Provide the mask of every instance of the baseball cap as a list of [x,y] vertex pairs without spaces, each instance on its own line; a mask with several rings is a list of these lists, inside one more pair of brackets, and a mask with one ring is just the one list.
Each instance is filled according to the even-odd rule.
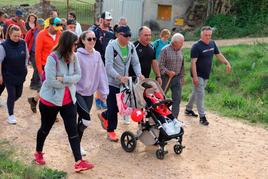
[[67,21],[67,25],[72,25],[70,24],[76,25],[76,20],[72,19],[68,19]]
[[116,31],[119,33],[124,33],[125,38],[126,37],[130,37],[131,35],[131,31],[129,27],[130,26],[125,25],[123,26],[122,26],[117,27]]
[[22,16],[23,14],[23,12],[19,9],[17,9],[15,14],[17,15],[15,16]]
[[37,22],[39,25],[44,25],[44,19],[40,18],[39,19],[38,17]]
[[106,11],[101,14],[101,18],[108,20],[111,20],[112,18],[111,13],[107,11]]
[[50,25],[57,26],[59,25],[57,24],[61,24],[62,26],[62,22],[60,18],[56,17],[54,18],[50,18],[50,22],[49,20],[50,24]]

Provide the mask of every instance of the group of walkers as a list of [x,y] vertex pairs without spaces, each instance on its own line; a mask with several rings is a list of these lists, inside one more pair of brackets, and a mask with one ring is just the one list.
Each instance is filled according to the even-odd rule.
[[[80,24],[76,20],[75,12],[70,12],[67,20],[59,18],[56,11],[52,11],[49,18],[45,20],[33,14],[28,15],[26,24],[22,19],[22,11],[17,9],[15,17],[5,20],[6,14],[0,11],[0,35],[5,33],[0,43],[0,95],[6,87],[8,95],[7,100],[8,117],[6,121],[10,124],[16,124],[17,120],[14,114],[15,101],[22,95],[23,86],[27,73],[27,66],[30,62],[34,69],[31,81],[30,88],[37,91],[36,95],[28,98],[31,109],[36,114],[36,107],[39,101],[39,109],[41,116],[41,126],[37,132],[36,145],[36,151],[34,155],[34,161],[40,165],[45,164],[43,149],[46,138],[57,118],[59,112],[63,120],[75,161],[74,170],[77,172],[90,169],[95,166],[82,158],[86,152],[81,145],[84,130],[90,125],[91,119],[90,112],[95,98],[96,109],[106,109],[98,115],[102,126],[107,132],[107,137],[110,141],[117,142],[118,138],[116,131],[118,122],[116,94],[120,92],[120,86],[128,81],[130,76],[138,79],[150,78],[151,68],[155,74],[155,78],[165,91],[170,87],[173,101],[172,114],[177,118],[179,114],[182,88],[184,81],[184,61],[182,48],[184,41],[184,36],[180,33],[173,34],[170,41],[171,32],[167,29],[163,29],[160,34],[160,38],[151,43],[151,29],[146,26],[140,27],[138,40],[130,43],[131,30],[127,24],[127,19],[123,17],[112,29],[111,24],[112,18],[111,13],[106,11],[102,13],[97,24],[92,25],[87,31],[82,32]],[[193,81],[193,91],[184,114],[200,118],[200,124],[209,125],[205,115],[204,102],[205,86],[210,74],[213,55],[215,54],[219,61],[225,64],[228,73],[231,69],[230,64],[220,52],[215,43],[211,40],[212,28],[207,26],[201,29],[201,39],[191,48],[191,73]],[[196,100],[198,115],[193,111],[193,105]],[[124,123],[129,124],[129,117],[125,116]]]

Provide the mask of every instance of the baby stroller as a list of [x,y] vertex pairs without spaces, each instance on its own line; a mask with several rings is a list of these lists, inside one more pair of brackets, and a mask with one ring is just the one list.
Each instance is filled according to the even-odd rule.
[[156,157],[159,159],[164,159],[165,154],[168,152],[164,150],[167,141],[174,139],[178,141],[173,147],[175,154],[180,154],[183,150],[184,146],[182,145],[182,141],[184,132],[182,123],[172,116],[172,114],[169,108],[172,104],[172,100],[168,99],[165,99],[164,93],[157,81],[150,79],[145,79],[134,84],[131,82],[127,85],[126,85],[122,91],[124,94],[125,98],[124,104],[128,104],[128,107],[132,107],[131,118],[134,121],[138,123],[138,129],[136,135],[129,131],[123,132],[120,139],[122,148],[127,152],[132,152],[136,149],[137,140],[140,140],[145,146],[152,145],[158,145],[159,149],[156,152]]

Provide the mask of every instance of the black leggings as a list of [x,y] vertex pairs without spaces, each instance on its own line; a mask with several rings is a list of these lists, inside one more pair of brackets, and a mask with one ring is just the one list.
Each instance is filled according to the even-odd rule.
[[23,89],[23,84],[18,85],[6,84],[5,84],[7,91],[8,95],[7,102],[7,106],[9,115],[13,115],[14,113],[14,109],[15,101],[16,101],[21,97]]
[[81,142],[84,131],[88,126],[85,126],[83,123],[82,119],[90,121],[91,120],[90,117],[90,112],[92,107],[93,99],[93,95],[89,96],[79,96],[85,99],[84,100],[84,101],[86,105],[82,106],[85,108],[89,108],[88,109],[84,109],[79,105],[79,101],[77,102],[78,104],[77,103],[78,120],[78,132],[80,140]]
[[1,96],[5,88],[5,86],[3,82],[1,85],[0,83],[0,96]]
[[82,159],[80,149],[80,142],[79,137],[77,131],[76,117],[77,113],[76,107],[77,106],[72,103],[69,104],[61,107],[54,107],[48,106],[44,104],[41,102],[39,102],[39,107],[41,115],[41,126],[37,133],[37,138],[36,151],[43,151],[43,149],[44,143],[56,119],[58,112],[60,112],[60,114],[63,119],[66,132],[67,132],[70,145],[75,159],[75,161],[81,160]]

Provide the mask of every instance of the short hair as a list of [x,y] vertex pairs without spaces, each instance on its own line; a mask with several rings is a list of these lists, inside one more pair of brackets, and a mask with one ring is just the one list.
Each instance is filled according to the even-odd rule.
[[73,17],[76,21],[76,16],[75,12],[69,12],[69,15],[73,16]]
[[201,28],[201,32],[206,31],[204,30],[208,30],[212,31],[214,29],[212,27],[208,26],[204,26]]
[[160,37],[165,37],[163,36],[170,35],[171,34],[169,30],[167,29],[162,29],[160,33]]
[[181,39],[184,39],[184,36],[180,33],[176,33],[172,36],[171,41],[172,44],[174,41],[177,41]]
[[146,26],[141,26],[143,27],[140,27],[138,32],[139,34],[140,35],[142,31],[146,28],[150,30],[150,28]]

